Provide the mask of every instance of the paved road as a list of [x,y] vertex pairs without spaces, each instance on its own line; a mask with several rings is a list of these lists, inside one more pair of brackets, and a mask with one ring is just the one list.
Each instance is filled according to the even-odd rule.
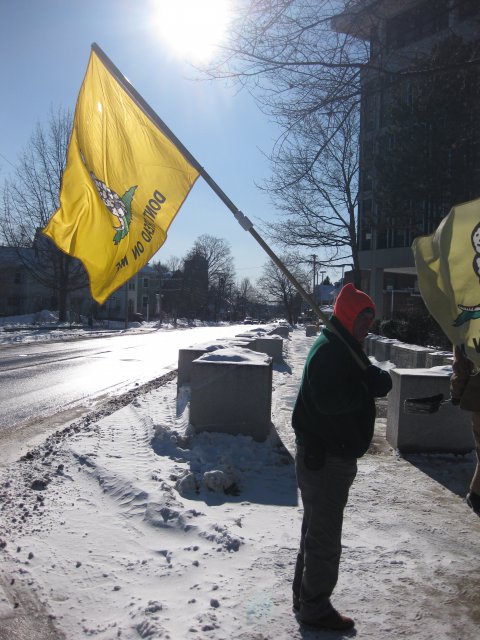
[[24,452],[21,448],[35,442],[38,438],[92,410],[111,397],[116,396],[176,369],[179,349],[191,345],[214,341],[218,338],[232,337],[240,331],[240,325],[221,327],[201,327],[178,330],[160,330],[149,333],[130,334],[67,342],[4,346],[0,350],[0,467]]

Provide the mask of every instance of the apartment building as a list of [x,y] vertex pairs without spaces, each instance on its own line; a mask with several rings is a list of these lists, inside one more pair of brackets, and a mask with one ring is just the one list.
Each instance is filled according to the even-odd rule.
[[[336,32],[354,35],[369,44],[370,59],[361,76],[361,110],[358,233],[360,266],[362,271],[362,286],[374,299],[379,317],[391,317],[399,307],[406,312],[420,305],[411,243],[415,237],[432,233],[452,206],[480,196],[480,63],[480,0],[360,0],[331,21]],[[429,114],[425,112],[423,121],[412,124],[419,95],[426,92],[427,82],[437,86],[436,105],[452,98],[451,89],[461,100],[459,109],[446,110],[436,121],[428,121]],[[389,157],[393,162],[391,170],[398,179],[398,201],[396,209],[391,195],[396,195],[384,165]],[[442,147],[435,145],[444,132],[455,129],[456,137]],[[428,163],[439,170],[429,183],[422,172]],[[400,106],[411,115],[408,128],[398,116]],[[456,53],[476,46],[476,53],[464,60]],[[435,54],[430,67],[417,65]],[[443,96],[437,92],[443,78],[445,79]],[[406,199],[404,191],[410,187],[412,191]],[[390,199],[384,195],[390,188]]]

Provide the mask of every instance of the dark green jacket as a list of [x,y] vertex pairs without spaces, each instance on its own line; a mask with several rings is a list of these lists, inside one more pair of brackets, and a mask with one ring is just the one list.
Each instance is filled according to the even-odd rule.
[[[303,374],[301,385],[292,416],[292,424],[296,433],[297,443],[305,446],[310,452],[329,453],[342,456],[361,457],[367,450],[372,440],[376,413],[374,398],[363,381],[364,373],[342,340],[326,327],[315,342],[308,355]],[[367,366],[370,362],[359,342],[353,338],[333,315],[331,322]]]

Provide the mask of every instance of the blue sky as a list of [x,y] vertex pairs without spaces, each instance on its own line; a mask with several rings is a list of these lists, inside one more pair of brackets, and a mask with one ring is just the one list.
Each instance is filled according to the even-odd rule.
[[[259,233],[261,221],[274,218],[274,210],[267,195],[256,187],[269,175],[269,165],[263,154],[269,152],[279,132],[261,112],[246,91],[238,92],[220,82],[202,82],[193,80],[196,71],[173,54],[163,42],[154,15],[155,0],[0,0],[0,68],[3,98],[0,102],[0,181],[8,176],[18,156],[26,146],[37,122],[47,125],[51,109],[69,108],[73,114],[77,97],[86,69],[92,42],[96,42],[235,204],[251,219]],[[243,231],[226,206],[200,178],[170,228],[168,239],[154,258],[162,260],[172,256],[183,257],[198,236],[205,233],[226,239],[231,244],[238,280],[247,277],[254,281],[269,258],[248,232]]]

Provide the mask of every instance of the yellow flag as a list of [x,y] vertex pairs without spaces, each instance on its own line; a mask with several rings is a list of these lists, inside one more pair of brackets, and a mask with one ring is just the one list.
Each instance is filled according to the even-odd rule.
[[142,268],[166,240],[167,230],[196,180],[200,174],[145,113],[106,67],[93,50],[77,102],[60,195],[60,206],[43,231],[64,252],[81,260],[88,274],[93,298],[100,303]]
[[480,368],[480,198],[454,207],[442,221],[433,235],[416,238],[412,244],[417,269],[420,292],[429,311],[455,346],[459,346],[463,348],[468,358],[475,364],[476,368]]

